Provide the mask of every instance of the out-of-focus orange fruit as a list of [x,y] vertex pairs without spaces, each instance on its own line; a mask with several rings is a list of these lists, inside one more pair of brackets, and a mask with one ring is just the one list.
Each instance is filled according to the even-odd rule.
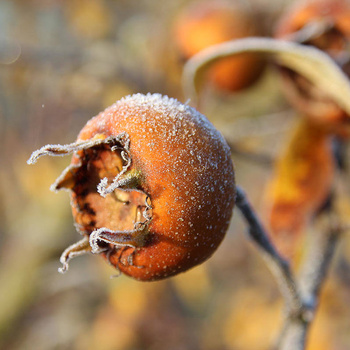
[[[308,1],[299,1],[286,10],[284,14],[280,19],[276,28],[275,37],[280,39],[299,42],[306,45],[310,45],[316,47],[330,55],[343,70],[345,74],[350,75],[350,57],[348,48],[350,44],[350,1],[346,0],[310,0]],[[308,80],[296,73],[283,67],[282,72],[284,90],[288,99],[295,108],[305,114],[319,124],[324,126],[330,131],[346,137],[350,137],[350,120],[348,115],[328,97],[327,91],[321,91],[312,85]]]
[[[196,2],[192,4],[181,13],[176,20],[175,25],[175,39],[181,55],[187,59],[210,46],[232,40],[258,35],[259,31],[256,26],[253,16],[249,8],[244,3],[221,0],[217,1]],[[260,76],[264,66],[263,61],[260,56],[253,54],[243,54],[237,56],[223,59],[216,63],[208,72],[209,78],[216,87],[222,90],[231,91],[237,91],[247,87],[254,83]]]

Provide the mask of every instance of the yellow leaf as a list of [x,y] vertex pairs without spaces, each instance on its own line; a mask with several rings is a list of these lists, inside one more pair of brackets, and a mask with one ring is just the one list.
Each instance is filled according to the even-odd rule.
[[310,121],[302,119],[294,130],[285,150],[277,161],[273,177],[268,186],[267,193],[268,221],[273,240],[281,252],[289,256],[293,253],[299,235],[307,223],[322,206],[330,194],[334,170],[334,163],[329,135]]

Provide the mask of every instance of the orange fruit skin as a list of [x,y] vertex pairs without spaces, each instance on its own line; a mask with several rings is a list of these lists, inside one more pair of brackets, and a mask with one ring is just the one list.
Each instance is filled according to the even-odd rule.
[[[275,32],[275,37],[279,39],[293,40],[293,34],[304,27],[313,22],[324,21],[330,25],[331,29],[320,35],[313,38],[305,44],[314,46],[327,53],[337,62],[338,56],[345,50],[346,52],[350,39],[350,0],[310,0],[308,1],[298,1],[288,8],[278,22]],[[283,87],[287,97],[291,104],[304,113],[315,122],[329,130],[331,133],[335,133],[344,138],[348,138],[350,134],[349,116],[327,96],[327,92],[324,93],[315,88],[306,80],[298,75],[282,71],[283,83]],[[344,74],[350,75],[349,64],[343,67]]]
[[[149,225],[149,233],[146,244],[140,247],[125,247],[116,250],[107,259],[123,273],[136,279],[146,281],[162,279],[186,270],[208,259],[218,247],[225,235],[233,210],[235,194],[234,171],[229,148],[222,136],[205,117],[194,109],[175,100],[159,95],[144,95],[138,94],[122,99],[89,121],[79,134],[78,141],[90,139],[97,135],[105,137],[127,133],[130,140],[131,170],[137,169],[142,175],[142,180],[139,188],[149,196],[152,207],[152,219]],[[73,207],[73,213],[78,224],[82,225]],[[72,164],[80,162],[76,154],[72,159]],[[131,254],[133,263],[128,263],[128,258]],[[76,198],[73,191],[72,196],[73,205]]]
[[[175,23],[175,40],[181,55],[187,59],[201,51],[213,45],[236,39],[257,35],[258,33],[252,15],[248,9],[236,3],[221,1],[207,1],[194,3],[179,15]],[[264,65],[262,60],[258,55],[252,54],[244,54],[237,56],[223,59],[216,63],[209,71],[209,79],[218,89],[229,92],[238,91],[248,87],[254,83],[260,76],[263,70]]]

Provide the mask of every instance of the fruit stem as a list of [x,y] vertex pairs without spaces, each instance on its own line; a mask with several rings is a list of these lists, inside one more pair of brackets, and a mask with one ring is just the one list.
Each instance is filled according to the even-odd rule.
[[284,297],[286,302],[287,312],[291,314],[297,314],[302,307],[301,296],[296,284],[295,279],[288,263],[278,252],[270,240],[266,231],[255,213],[244,192],[240,187],[237,187],[236,204],[237,205],[249,226],[248,233],[251,240],[256,243],[260,250],[270,269],[277,279],[281,292]]

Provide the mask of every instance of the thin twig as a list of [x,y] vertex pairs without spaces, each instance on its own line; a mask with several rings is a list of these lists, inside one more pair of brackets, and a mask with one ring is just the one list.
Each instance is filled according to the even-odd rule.
[[318,307],[320,290],[324,282],[332,260],[338,239],[342,230],[340,227],[331,227],[327,233],[323,232],[313,236],[313,241],[309,252],[301,270],[301,276],[298,282],[304,306],[303,317],[294,319],[286,318],[284,326],[280,336],[278,349],[285,350],[304,349],[306,342],[309,328],[315,316]]
[[246,220],[249,226],[249,235],[252,240],[258,247],[269,267],[275,275],[286,304],[286,312],[284,325],[279,338],[277,349],[282,350],[301,350],[305,349],[306,341],[309,327],[314,318],[318,304],[320,291],[323,284],[333,257],[336,245],[339,237],[342,231],[341,227],[331,222],[331,227],[326,233],[313,236],[314,240],[308,255],[304,262],[300,279],[297,282],[288,263],[278,253],[268,237],[266,232],[247,199],[243,190],[238,187],[237,191],[236,204]]
[[251,239],[255,242],[266,261],[268,266],[276,277],[282,294],[286,303],[287,313],[295,315],[301,313],[303,306],[300,294],[297,287],[295,279],[292,273],[288,262],[282,257],[279,254],[269,239],[266,232],[247,199],[244,192],[241,188],[237,187],[236,204],[246,220],[249,226],[248,232]]
[[316,307],[317,305],[317,300],[324,280],[329,268],[336,246],[340,234],[341,228],[337,227],[332,227],[329,232],[316,235],[314,235],[313,240],[312,248],[302,270],[300,280],[299,282],[303,299],[307,300],[309,305]]

